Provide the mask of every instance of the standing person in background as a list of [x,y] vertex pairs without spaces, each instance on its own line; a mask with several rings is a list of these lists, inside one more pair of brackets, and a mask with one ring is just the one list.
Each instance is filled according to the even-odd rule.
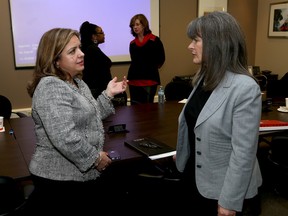
[[125,91],[127,84],[125,76],[122,82],[117,82],[117,77],[113,78],[108,84],[106,89],[95,100],[85,82],[81,79],[84,66],[84,54],[81,50],[80,35],[76,30],[56,28],[48,31],[41,37],[37,53],[36,64],[32,82],[28,84],[27,90],[32,99],[32,117],[35,124],[36,143],[35,150],[30,163],[29,168],[35,188],[28,202],[27,215],[94,215],[100,212],[104,213],[108,210],[102,205],[109,202],[109,196],[106,196],[107,192],[99,182],[99,177],[111,162],[107,152],[103,151],[104,139],[104,132],[102,120],[115,112],[111,99],[115,95]]
[[84,60],[83,80],[87,83],[94,97],[97,98],[102,92],[102,91],[106,89],[107,85],[112,78],[111,74],[110,69],[112,65],[112,62],[108,56],[100,49],[98,45],[105,42],[105,34],[100,26],[84,21],[80,28],[82,50],[85,55]]
[[163,45],[159,37],[155,36],[152,32],[149,27],[149,23],[145,15],[141,14],[137,14],[131,18],[130,25],[131,30],[131,34],[135,37],[131,42],[129,47],[131,62],[128,72],[127,78],[129,81],[129,89],[131,101],[131,104],[144,103],[153,103],[155,94],[157,90],[157,86],[161,84],[160,80],[159,69],[164,64],[165,60],[165,53]]
[[[200,69],[193,78],[193,89],[179,117],[179,122],[176,152],[176,167],[182,173],[180,185],[182,193],[177,198],[183,212],[189,211],[194,215],[225,216],[243,215],[246,204],[253,203],[256,210],[261,205],[258,196],[258,189],[262,183],[262,178],[256,155],[258,145],[259,127],[261,115],[261,93],[259,85],[253,76],[248,72],[246,46],[245,38],[237,21],[229,14],[225,12],[213,12],[194,20],[189,24],[187,34],[192,41],[188,47],[193,56],[193,63],[199,65]],[[252,215],[259,215],[259,211],[255,211]],[[182,205],[189,200],[190,205]]]
[[[110,58],[99,48],[99,44],[105,43],[105,34],[102,28],[95,24],[84,21],[80,27],[81,41],[81,48],[85,55],[84,60],[83,80],[87,83],[95,99],[102,93],[102,91],[106,89],[107,85],[112,78],[111,71],[112,62]],[[125,91],[123,93],[115,95],[112,101],[114,105],[127,105],[127,95]]]

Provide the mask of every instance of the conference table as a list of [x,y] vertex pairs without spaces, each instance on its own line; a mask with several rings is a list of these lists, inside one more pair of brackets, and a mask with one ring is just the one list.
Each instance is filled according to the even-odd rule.
[[[176,101],[162,104],[155,103],[151,104],[143,104],[128,106],[122,106],[116,107],[116,113],[103,120],[105,132],[105,140],[104,151],[116,150],[121,155],[121,159],[114,164],[132,164],[145,158],[142,154],[130,148],[123,143],[126,141],[146,137],[151,137],[160,141],[174,148],[176,147],[178,123],[178,117],[182,109],[184,104]],[[34,130],[34,124],[31,117],[26,117],[22,118],[14,118],[4,121],[5,131],[0,133],[0,175],[7,175],[19,179],[26,178],[30,176],[28,168],[34,149],[36,141]],[[276,119],[284,121],[288,121],[288,113],[282,113],[277,111],[277,107],[272,107],[271,111],[262,113],[262,119]],[[107,129],[111,126],[125,123],[127,132],[109,133]],[[260,132],[259,136],[269,136],[273,133],[277,133],[278,131]]]
[[[176,146],[178,119],[179,114],[183,107],[183,104],[175,102],[168,102],[164,104],[153,103],[155,104],[146,104],[127,106],[117,106],[115,114],[114,114],[103,120],[105,134],[104,151],[116,150],[121,155],[121,160],[116,162],[117,163],[128,164],[125,162],[131,162],[140,161],[144,158],[142,154],[130,148],[124,144],[125,141],[144,137],[152,137],[172,147]],[[34,130],[34,123],[31,117],[25,117],[23,118],[12,118],[4,122],[6,130],[2,133],[0,133],[0,175],[7,175],[19,179],[29,177],[29,172],[28,168],[34,149],[36,141]],[[111,133],[107,132],[110,126],[124,124],[126,125],[127,132]]]
[[[4,122],[5,131],[0,133],[0,175],[4,175],[11,176],[16,178],[29,176],[28,164],[26,160],[24,159],[21,148],[13,135],[14,134],[10,134],[12,128],[9,122],[9,120],[5,119]],[[29,136],[33,137],[35,135],[34,134],[33,130],[29,132]],[[33,142],[32,145],[33,147]]]

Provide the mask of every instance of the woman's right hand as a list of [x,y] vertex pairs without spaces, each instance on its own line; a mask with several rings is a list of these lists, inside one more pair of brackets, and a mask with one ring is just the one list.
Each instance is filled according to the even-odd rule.
[[118,81],[117,83],[117,77],[115,77],[109,82],[107,86],[106,91],[107,96],[112,97],[113,97],[118,94],[121,93],[125,92],[127,87],[128,79],[127,81],[126,76],[124,76],[122,81]]
[[101,151],[99,154],[99,156],[95,162],[95,166],[97,170],[101,172],[105,170],[111,163],[112,161],[109,157],[107,152]]

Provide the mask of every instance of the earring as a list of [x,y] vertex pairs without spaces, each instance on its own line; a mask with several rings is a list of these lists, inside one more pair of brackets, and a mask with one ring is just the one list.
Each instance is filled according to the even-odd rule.
[[98,40],[96,38],[93,42],[96,44],[98,44]]

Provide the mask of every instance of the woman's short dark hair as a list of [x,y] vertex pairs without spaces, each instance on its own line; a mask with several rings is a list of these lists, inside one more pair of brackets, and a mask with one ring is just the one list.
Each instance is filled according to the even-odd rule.
[[85,23],[84,21],[80,27],[80,30],[79,31],[81,35],[81,41],[82,45],[88,44],[91,43],[92,37],[92,35],[97,33],[95,29],[99,27],[95,24],[91,23],[87,21],[85,21]]

